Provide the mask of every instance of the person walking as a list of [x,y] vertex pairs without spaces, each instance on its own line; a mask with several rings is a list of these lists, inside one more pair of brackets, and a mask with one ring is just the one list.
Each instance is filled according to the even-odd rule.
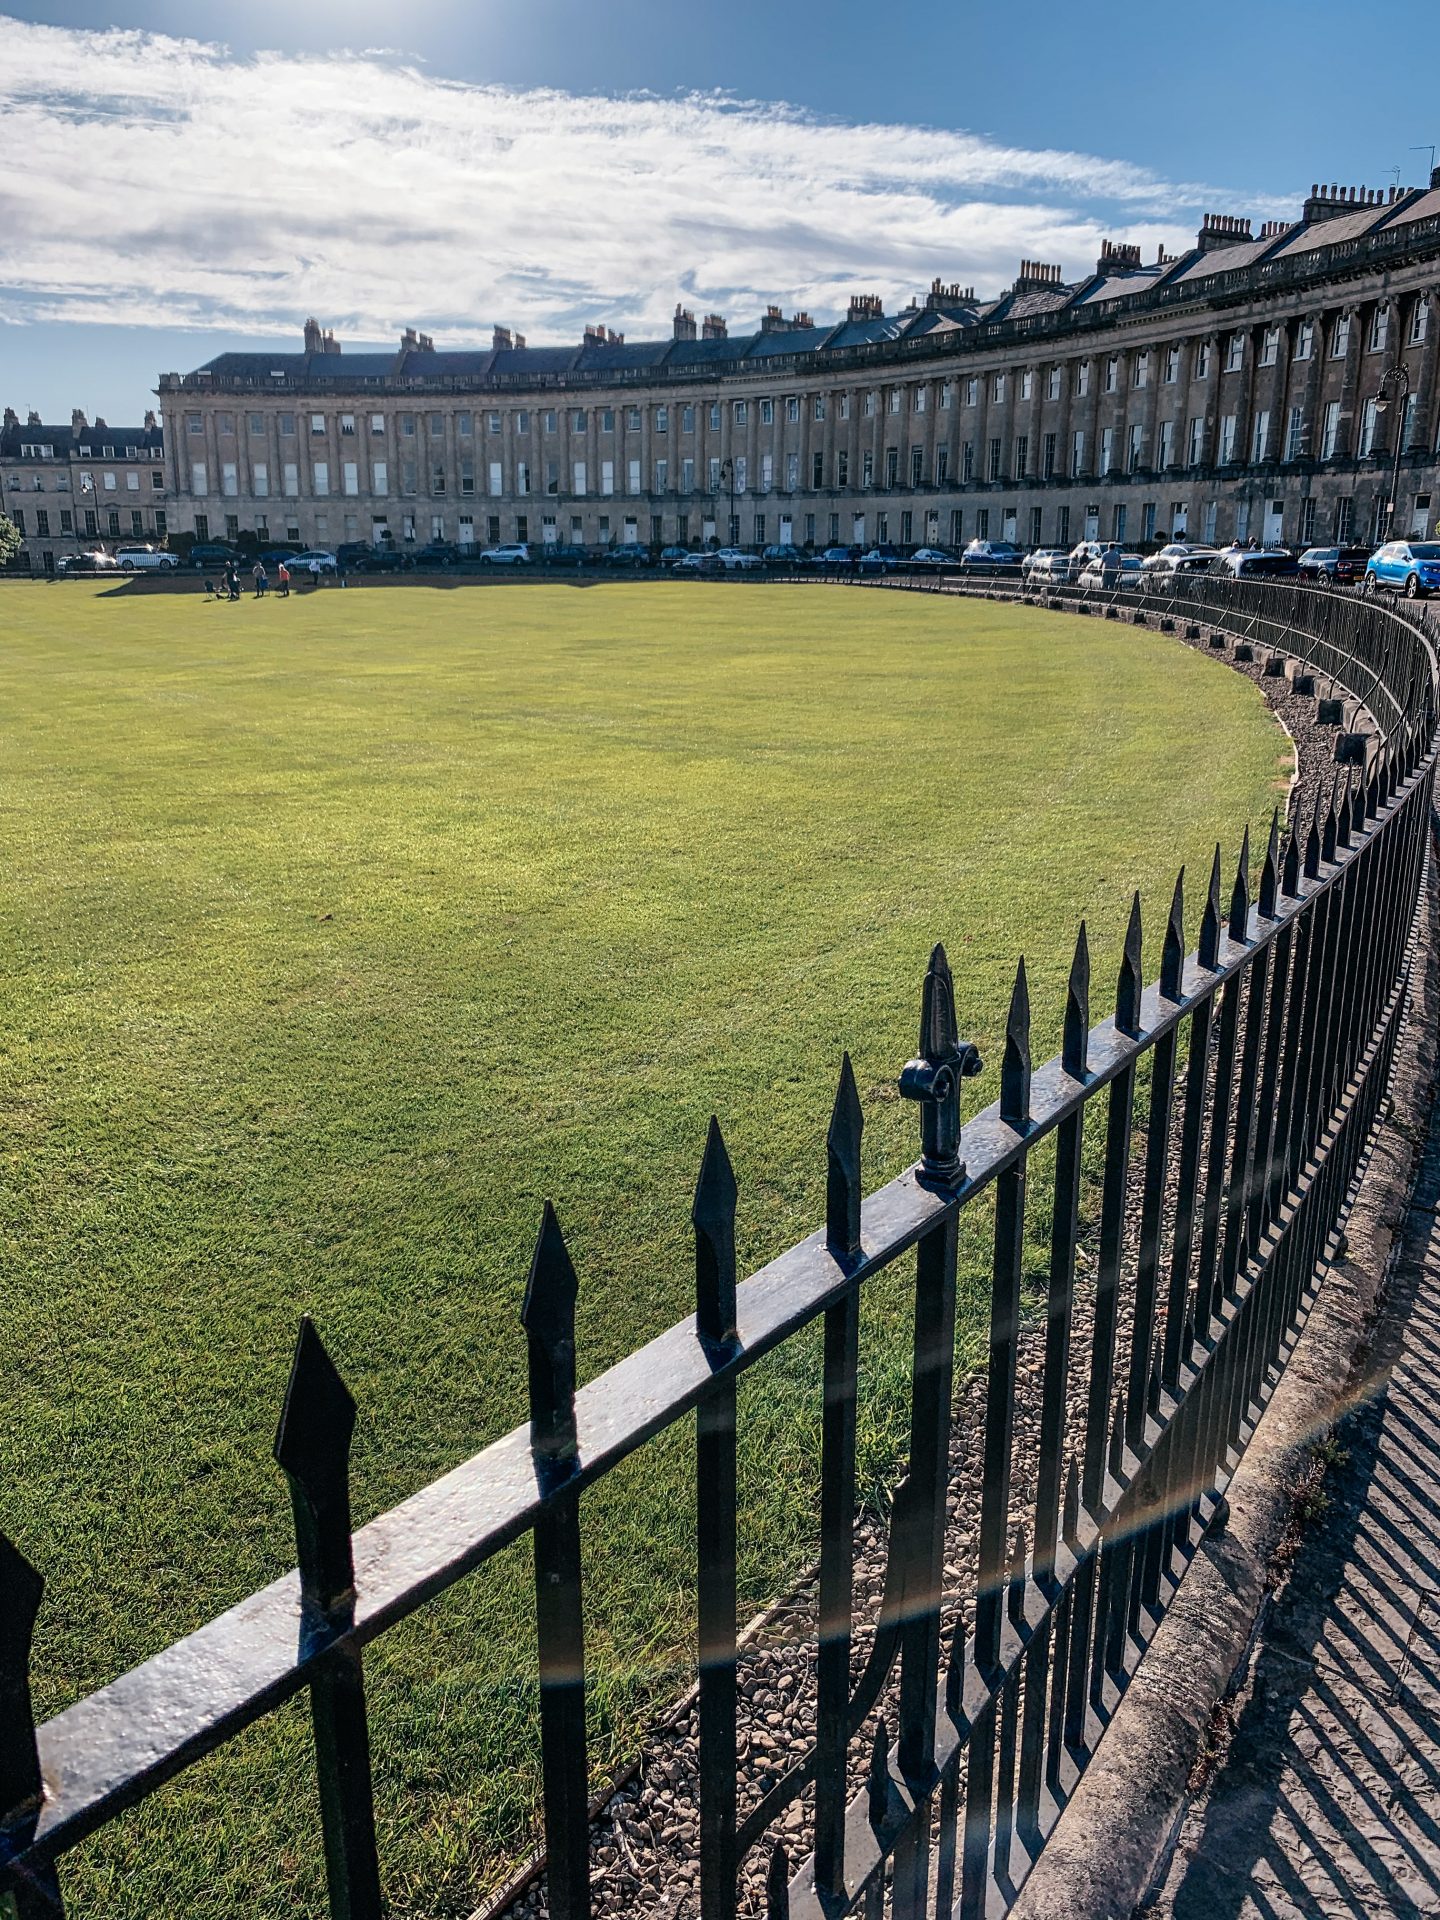
[[252,571],[255,584],[254,591],[256,599],[262,597],[268,583],[268,578],[263,562],[258,558]]
[[287,566],[283,560],[278,564],[277,578],[280,597],[289,597],[290,587],[290,574]]

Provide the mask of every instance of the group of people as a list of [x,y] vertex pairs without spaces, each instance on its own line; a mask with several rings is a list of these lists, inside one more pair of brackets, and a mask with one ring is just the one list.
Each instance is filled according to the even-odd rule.
[[[207,576],[205,584],[207,593],[219,598],[237,601],[241,598],[241,584],[238,564],[231,560],[223,567],[218,585]],[[270,589],[270,579],[263,562],[257,559],[252,571],[255,598],[262,598]],[[280,597],[289,597],[291,577],[288,567],[283,560],[277,566],[276,587]]]

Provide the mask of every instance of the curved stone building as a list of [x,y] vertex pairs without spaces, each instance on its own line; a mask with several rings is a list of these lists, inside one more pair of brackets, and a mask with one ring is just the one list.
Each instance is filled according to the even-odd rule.
[[191,374],[161,376],[172,527],[214,537],[246,531],[323,545],[349,540],[699,543],[965,542],[975,537],[1067,546],[1080,538],[1321,541],[1376,538],[1386,527],[1395,432],[1402,447],[1395,531],[1432,530],[1440,513],[1436,363],[1440,338],[1440,169],[1425,189],[1314,188],[1295,224],[1208,215],[1190,251],[1144,264],[1137,248],[1106,242],[1092,274],[1066,281],[1059,266],[1027,262],[999,300],[936,281],[925,297],[894,315],[863,294],[836,325],[770,309],[755,331],[733,336],[722,319],[676,309],[672,339],[637,343],[597,326],[575,347],[533,347],[499,327],[489,350],[439,351],[427,335],[407,332],[396,353],[347,353],[312,320],[301,354],[225,354]]

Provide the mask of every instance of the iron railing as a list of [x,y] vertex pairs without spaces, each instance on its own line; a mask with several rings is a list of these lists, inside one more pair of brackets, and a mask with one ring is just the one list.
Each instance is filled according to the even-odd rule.
[[[301,1327],[275,1448],[293,1495],[299,1569],[35,1729],[27,1673],[42,1579],[0,1536],[0,1880],[24,1920],[64,1910],[57,1861],[75,1844],[301,1690],[310,1692],[331,1912],[355,1920],[383,1911],[362,1661],[366,1644],[526,1534],[533,1544],[549,1914],[582,1920],[590,1906],[581,1496],[613,1466],[694,1411],[697,1417],[700,1889],[703,1920],[730,1920],[744,1868],[762,1849],[771,1918],[979,1916],[1008,1906],[1085,1766],[1207,1526],[1308,1308],[1384,1095],[1402,1013],[1435,769],[1436,660],[1422,620],[1325,594],[1186,579],[1130,608],[1285,650],[1293,669],[1335,683],[1377,723],[1367,748],[1285,837],[1273,823],[1252,900],[1248,839],[1225,900],[1218,848],[1189,957],[1179,883],[1159,935],[1159,981],[1144,986],[1141,903],[1134,901],[1111,1013],[1093,1028],[1084,927],[1069,978],[1061,1056],[1033,1069],[1023,961],[1006,1022],[999,1100],[961,1127],[960,1084],[980,1063],[959,1035],[951,970],[937,947],[925,979],[918,1055],[900,1073],[900,1092],[920,1106],[921,1159],[897,1180],[863,1196],[861,1108],[847,1057],[830,1121],[825,1225],[737,1285],[736,1178],[713,1120],[695,1193],[696,1314],[576,1391],[575,1275],[555,1213],[546,1205],[525,1295],[531,1421],[351,1535],[347,1464],[356,1407],[308,1320]],[[815,1732],[742,1815],[737,1771],[737,1382],[746,1369],[817,1321],[824,1326]],[[914,1250],[909,1452],[890,1516],[884,1598],[869,1655],[853,1673],[859,1292]],[[977,1570],[965,1606],[945,1586],[960,1215],[995,1189]],[[1013,1477],[1028,1171],[1037,1146],[1053,1137],[1037,1480],[1022,1509]],[[1077,1246],[1088,1128],[1103,1128],[1095,1282],[1077,1323]],[[813,1853],[793,1863],[774,1833],[802,1794],[813,1810]],[[862,1748],[871,1755],[866,1783],[852,1794],[846,1768]],[[1083,1419],[1067,1424],[1067,1383],[1083,1376]]]

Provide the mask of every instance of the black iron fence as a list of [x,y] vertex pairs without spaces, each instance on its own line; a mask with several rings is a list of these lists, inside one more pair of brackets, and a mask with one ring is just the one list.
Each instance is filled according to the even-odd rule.
[[[696,1313],[577,1392],[574,1272],[555,1213],[545,1208],[524,1299],[532,1420],[352,1535],[347,1464],[356,1407],[309,1322],[301,1328],[274,1449],[292,1489],[299,1568],[35,1730],[27,1674],[41,1576],[0,1536],[0,1880],[24,1920],[63,1911],[58,1861],[70,1847],[302,1689],[311,1701],[331,1912],[355,1920],[382,1912],[362,1662],[365,1644],[525,1535],[533,1541],[549,1913],[576,1920],[590,1912],[581,1496],[614,1465],[692,1412],[696,1413],[701,1914],[711,1920],[736,1914],[738,1876],[761,1849],[771,1917],[982,1915],[1008,1906],[1073,1789],[1208,1525],[1307,1310],[1384,1095],[1402,1013],[1435,766],[1436,660],[1423,622],[1345,598],[1196,578],[1113,607],[1276,651],[1298,691],[1340,704],[1360,751],[1305,818],[1272,827],[1253,893],[1248,841],[1225,893],[1218,849],[1189,955],[1180,884],[1158,931],[1158,981],[1147,988],[1138,897],[1107,1017],[1093,1027],[1084,928],[1069,979],[1061,1056],[1033,1067],[1023,962],[1008,1013],[998,1102],[961,1125],[961,1084],[981,1063],[959,1034],[951,969],[937,947],[924,982],[919,1048],[898,1086],[918,1106],[922,1156],[902,1177],[864,1195],[861,1108],[847,1058],[830,1120],[825,1225],[737,1284],[735,1175],[713,1121],[695,1191]],[[742,1815],[737,1795],[737,1382],[747,1368],[818,1320],[824,1328],[815,1731]],[[891,1516],[884,1598],[869,1655],[852,1670],[859,1290],[914,1252],[909,1453]],[[969,1606],[944,1603],[960,1212],[992,1187],[991,1289],[976,1572]],[[1049,1241],[1035,1493],[1019,1513],[1013,1469],[1026,1224]],[[1098,1134],[1099,1252],[1083,1322],[1075,1311],[1087,1129]],[[802,1795],[813,1812],[813,1852],[792,1862],[775,1833]],[[1054,1150],[1043,1223],[1031,1219],[1027,1171],[1041,1141]],[[1084,1378],[1082,1419],[1067,1420],[1067,1384]],[[850,1763],[863,1749],[869,1774],[854,1793]]]

